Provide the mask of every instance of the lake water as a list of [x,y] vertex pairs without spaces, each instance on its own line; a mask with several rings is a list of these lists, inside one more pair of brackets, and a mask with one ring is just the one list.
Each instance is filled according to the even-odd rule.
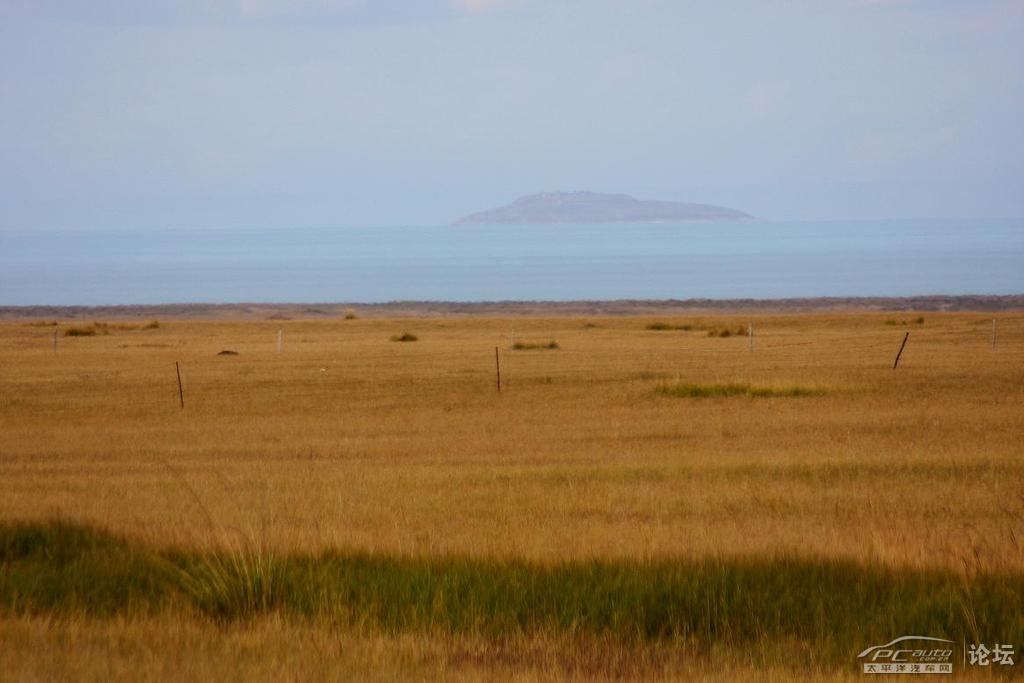
[[271,230],[53,231],[0,231],[0,305],[143,304],[179,302],[376,302],[395,300],[449,300],[453,301],[706,298],[763,298],[833,296],[900,296],[930,294],[1024,294],[1024,219],[998,220],[777,222],[615,225],[463,226]]

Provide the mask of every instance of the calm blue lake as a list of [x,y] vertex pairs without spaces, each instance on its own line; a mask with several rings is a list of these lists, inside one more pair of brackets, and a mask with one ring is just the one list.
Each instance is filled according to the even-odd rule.
[[404,227],[271,230],[0,231],[0,305],[143,304],[178,302],[379,302],[393,300],[554,300],[644,298],[771,298],[782,297],[1024,293],[1024,219],[998,220],[775,222],[617,225]]

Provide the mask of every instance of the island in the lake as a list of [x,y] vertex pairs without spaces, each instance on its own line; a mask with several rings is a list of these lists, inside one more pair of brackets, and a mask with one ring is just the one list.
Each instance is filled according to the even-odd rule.
[[465,216],[457,220],[456,224],[505,224],[647,222],[702,221],[733,221],[752,220],[753,216],[738,210],[720,206],[670,201],[640,200],[624,194],[606,194],[584,191],[571,192],[546,192],[522,197],[507,205]]

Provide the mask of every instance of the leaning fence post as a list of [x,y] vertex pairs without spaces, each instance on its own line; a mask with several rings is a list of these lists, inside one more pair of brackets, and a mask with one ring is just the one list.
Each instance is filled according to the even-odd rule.
[[501,393],[501,381],[500,368],[499,351],[497,345],[495,348],[496,380],[497,388],[498,393]]
[[895,370],[897,367],[905,346],[909,337],[909,332],[906,332],[894,362],[893,369]]
[[183,410],[184,406],[183,393],[180,371],[179,363],[176,361],[175,363],[177,379],[179,391],[179,395],[180,405]]

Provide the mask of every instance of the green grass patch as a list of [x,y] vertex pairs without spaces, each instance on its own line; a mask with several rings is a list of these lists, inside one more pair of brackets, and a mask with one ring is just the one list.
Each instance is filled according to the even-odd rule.
[[81,613],[103,616],[142,611],[154,611],[168,600],[174,590],[172,566],[153,553],[94,527],[57,521],[46,523],[6,524],[0,527],[0,610],[18,613]]
[[88,337],[102,335],[108,335],[116,331],[126,331],[147,330],[160,329],[160,324],[158,320],[153,320],[142,325],[122,324],[112,324],[101,322],[95,322],[89,325],[70,327],[64,330],[64,337]]
[[705,332],[708,337],[712,337],[725,338],[735,336],[743,336],[748,334],[748,328],[743,325],[732,326],[728,325],[708,326],[701,324],[679,323],[674,323],[663,321],[656,321],[646,325],[645,329],[653,331],[692,331]]
[[710,337],[726,338],[734,336],[743,336],[748,334],[748,328],[744,326],[738,326],[736,327],[715,327],[707,330],[707,336]]
[[548,342],[540,342],[536,343],[530,342],[516,342],[511,346],[515,350],[558,350],[560,347],[557,341],[552,340]]
[[655,391],[661,395],[684,398],[710,398],[744,396],[754,398],[790,397],[802,397],[823,395],[825,391],[817,387],[796,385],[782,386],[762,386],[745,383],[710,383],[706,384],[677,382],[660,384]]
[[272,611],[395,632],[425,632],[503,637],[535,633],[592,634],[638,644],[682,638],[709,646],[743,648],[768,641],[812,644],[820,665],[846,666],[860,649],[899,635],[920,633],[972,642],[983,636],[1017,641],[1024,632],[1024,575],[976,572],[966,576],[949,571],[883,568],[844,561],[783,558],[748,559],[575,561],[551,565],[504,559],[375,555],[345,551],[279,555],[251,543],[223,553],[173,551],[159,552],[91,527],[58,522],[0,525],[0,612],[19,614],[69,614],[105,616],[183,607],[217,620],[245,619]]
[[392,342],[413,342],[418,341],[418,337],[414,334],[406,332],[404,334],[398,335],[393,336],[390,338]]

